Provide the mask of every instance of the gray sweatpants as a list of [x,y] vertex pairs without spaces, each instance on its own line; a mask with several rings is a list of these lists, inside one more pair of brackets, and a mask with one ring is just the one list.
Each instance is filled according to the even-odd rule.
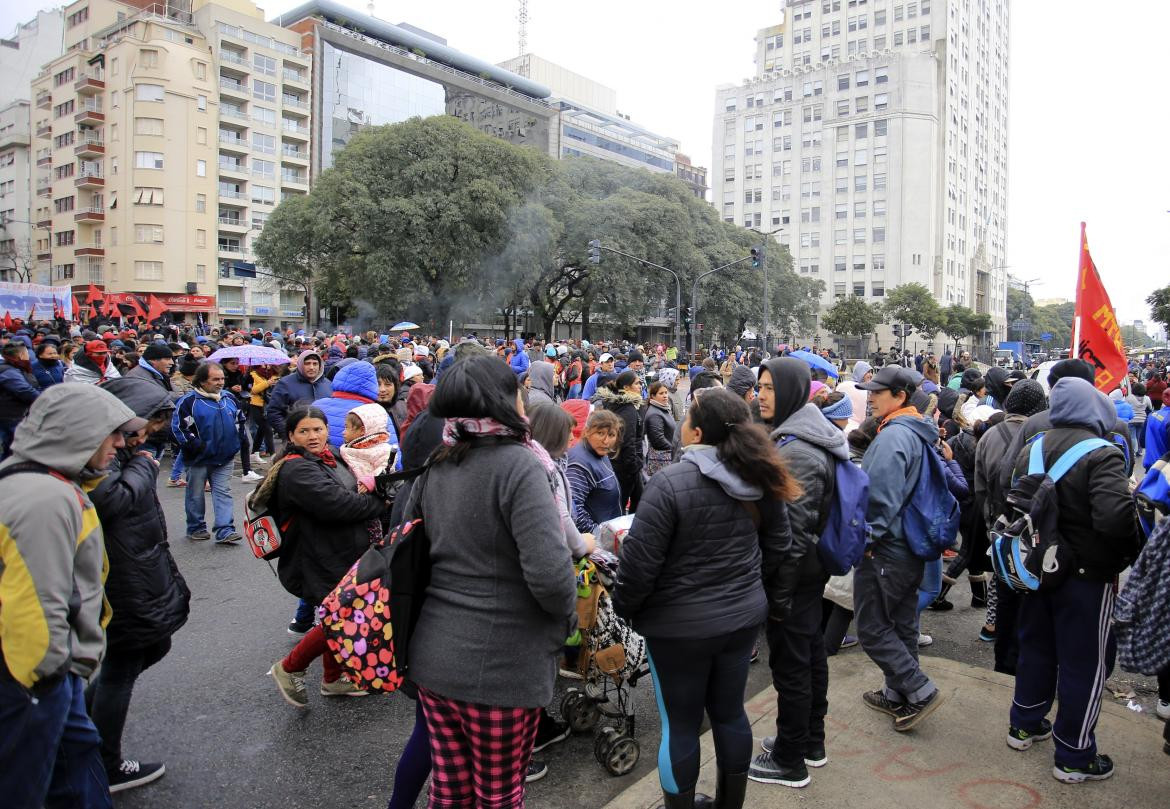
[[862,648],[885,675],[884,693],[888,699],[897,702],[921,702],[937,688],[921,669],[918,659],[918,589],[924,574],[924,563],[916,558],[894,560],[864,557],[854,574],[854,600],[858,635]]

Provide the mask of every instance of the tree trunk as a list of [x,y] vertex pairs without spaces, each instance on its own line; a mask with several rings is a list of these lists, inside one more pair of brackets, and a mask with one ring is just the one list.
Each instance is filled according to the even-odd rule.
[[590,324],[590,305],[587,303],[582,306],[580,315],[581,317],[581,327],[580,340],[590,340],[591,327]]
[[552,335],[555,322],[555,318],[548,316],[542,317],[543,331],[543,340],[547,343],[552,341]]

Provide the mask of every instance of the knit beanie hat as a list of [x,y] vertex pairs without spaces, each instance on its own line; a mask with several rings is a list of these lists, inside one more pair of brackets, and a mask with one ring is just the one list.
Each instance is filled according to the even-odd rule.
[[1058,361],[1051,367],[1048,377],[1049,388],[1053,387],[1059,379],[1070,377],[1082,378],[1091,383],[1095,381],[1095,372],[1092,365],[1086,361],[1078,358],[1071,358]]
[[853,408],[851,400],[847,395],[839,401],[827,407],[821,409],[822,414],[830,420],[846,420],[852,418],[853,414]]
[[975,368],[968,368],[963,373],[961,380],[960,387],[973,392],[984,386],[985,382],[979,370]]
[[733,371],[726,388],[738,396],[742,397],[755,386],[756,382],[755,376],[747,366],[741,365],[736,365]]
[[1004,408],[1007,413],[1028,416],[1041,412],[1047,408],[1047,403],[1042,384],[1034,380],[1026,379],[1020,381],[1013,385],[1009,394],[1004,403]]

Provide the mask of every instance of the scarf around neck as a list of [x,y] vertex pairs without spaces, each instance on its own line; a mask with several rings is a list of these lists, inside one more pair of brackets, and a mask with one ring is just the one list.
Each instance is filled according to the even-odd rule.
[[[445,422],[443,433],[443,443],[448,446],[454,446],[461,438],[469,435],[476,437],[516,437],[516,433],[510,428],[494,419],[488,418],[447,418]],[[534,455],[548,474],[553,474],[555,465],[548,453],[540,444],[532,440],[527,434],[521,443],[528,451]]]

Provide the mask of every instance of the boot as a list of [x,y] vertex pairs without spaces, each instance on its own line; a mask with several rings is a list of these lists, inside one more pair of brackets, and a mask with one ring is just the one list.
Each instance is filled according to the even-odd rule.
[[988,603],[987,600],[988,586],[985,574],[977,577],[969,577],[969,582],[972,594],[971,601],[972,608],[981,609],[985,609]]
[[732,774],[717,770],[717,788],[714,809],[741,809],[744,803],[748,776],[746,772]]
[[704,794],[696,795],[695,789],[693,788],[687,791],[678,793],[670,793],[663,790],[664,804],[656,809],[709,809],[713,806],[712,799]]

